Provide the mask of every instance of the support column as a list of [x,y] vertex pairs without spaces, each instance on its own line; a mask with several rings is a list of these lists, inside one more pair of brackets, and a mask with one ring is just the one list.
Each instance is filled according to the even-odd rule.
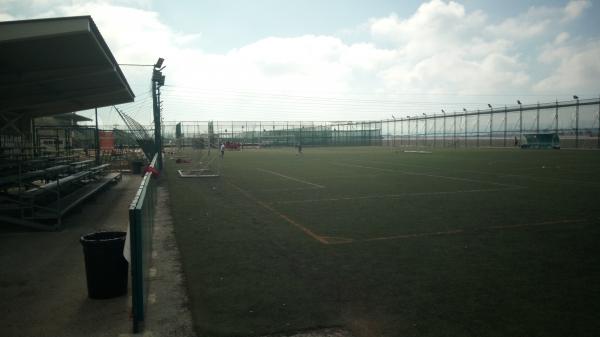
[[95,108],[95,143],[96,147],[95,152],[95,159],[96,165],[100,165],[100,149],[99,138],[98,119],[98,115],[97,108]]

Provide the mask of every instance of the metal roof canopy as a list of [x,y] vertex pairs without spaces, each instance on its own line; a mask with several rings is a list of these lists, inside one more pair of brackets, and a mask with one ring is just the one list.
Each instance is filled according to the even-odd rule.
[[21,117],[32,117],[47,116],[134,101],[134,95],[122,72],[90,15],[73,17],[3,22],[0,22],[0,114],[4,113],[17,114]]

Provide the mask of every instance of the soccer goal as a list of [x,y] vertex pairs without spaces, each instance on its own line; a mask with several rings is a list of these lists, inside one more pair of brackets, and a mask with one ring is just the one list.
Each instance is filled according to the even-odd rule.
[[222,159],[217,153],[217,151],[213,151],[211,156],[211,143],[210,138],[207,143],[208,145],[206,151],[202,153],[202,155],[197,162],[193,163],[193,166],[187,169],[179,169],[178,172],[180,177],[185,178],[212,178],[220,176],[221,167],[222,163]]

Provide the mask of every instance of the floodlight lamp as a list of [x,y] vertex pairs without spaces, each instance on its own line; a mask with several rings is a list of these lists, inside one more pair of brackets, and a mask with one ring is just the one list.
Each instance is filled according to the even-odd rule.
[[579,98],[577,95],[573,95],[573,99],[574,99],[578,100]]
[[445,114],[445,110],[443,109],[441,109],[441,111],[444,115]]
[[155,65],[153,66],[158,69],[159,68],[161,68],[164,61],[164,59],[162,58],[158,58],[158,59]]
[[520,106],[522,104],[520,100],[517,100],[517,102]]
[[487,104],[490,109],[492,108],[491,104],[487,103],[489,104]]
[[463,111],[466,112],[467,112],[466,108],[463,108]]

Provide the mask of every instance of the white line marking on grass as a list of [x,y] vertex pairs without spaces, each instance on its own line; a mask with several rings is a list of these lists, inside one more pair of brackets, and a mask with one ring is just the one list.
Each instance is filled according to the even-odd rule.
[[390,172],[394,172],[409,175],[424,176],[429,177],[446,179],[450,180],[463,181],[488,184],[505,187],[512,188],[525,188],[525,187],[512,184],[506,184],[494,182],[473,179],[456,177],[447,176],[432,174],[405,171],[394,169],[381,168],[369,166],[358,165],[354,164],[338,163],[334,163],[334,165],[344,166],[383,171]]
[[276,172],[260,168],[256,168],[257,170],[275,175],[289,180],[295,181],[320,188],[325,188],[325,186],[310,182],[300,179],[292,177]]
[[270,202],[273,204],[284,204],[303,203],[324,202],[328,201],[332,202],[339,201],[346,201],[357,200],[374,199],[395,198],[440,195],[446,195],[466,193],[471,193],[492,192],[514,190],[521,189],[524,187],[515,186],[513,187],[502,188],[484,189],[461,190],[453,191],[420,192],[412,192],[396,194],[371,195],[363,196],[355,196],[332,198],[312,199],[296,200],[280,201]]
[[556,224],[578,223],[587,221],[587,219],[566,219],[564,220],[559,220],[549,221],[534,223],[528,223],[508,225],[498,225],[492,226],[485,228],[481,229],[499,230],[516,228],[531,227],[543,226]]
[[573,184],[592,185],[596,185],[596,186],[600,185],[599,182],[592,181],[588,181],[569,179],[565,179],[549,177],[539,177],[541,176],[536,177],[527,175],[513,174],[501,174],[498,176],[505,177],[514,177],[527,179],[535,181],[557,182]]
[[264,189],[260,189],[256,191],[263,192],[279,192],[294,191],[311,190],[322,189],[319,187],[302,187],[298,188],[282,188]]
[[[556,181],[564,183],[587,184],[599,185],[600,182],[579,180],[548,177],[536,177],[528,175],[519,174],[499,173],[488,172],[475,170],[470,170],[450,168],[449,171],[471,173],[494,176],[497,177],[514,177],[527,179],[535,181]],[[440,170],[439,168],[428,166],[408,164],[394,162],[370,161],[376,163],[389,164],[408,167],[419,168],[423,168],[433,170]],[[562,170],[565,166],[560,166]],[[577,168],[573,166],[572,168]]]
[[464,229],[457,229],[455,230],[441,231],[437,232],[415,233],[411,234],[397,235],[385,237],[379,237],[361,240],[361,241],[366,242],[378,241],[387,240],[392,240],[403,239],[416,238],[430,236],[437,236],[452,235],[464,233]]

